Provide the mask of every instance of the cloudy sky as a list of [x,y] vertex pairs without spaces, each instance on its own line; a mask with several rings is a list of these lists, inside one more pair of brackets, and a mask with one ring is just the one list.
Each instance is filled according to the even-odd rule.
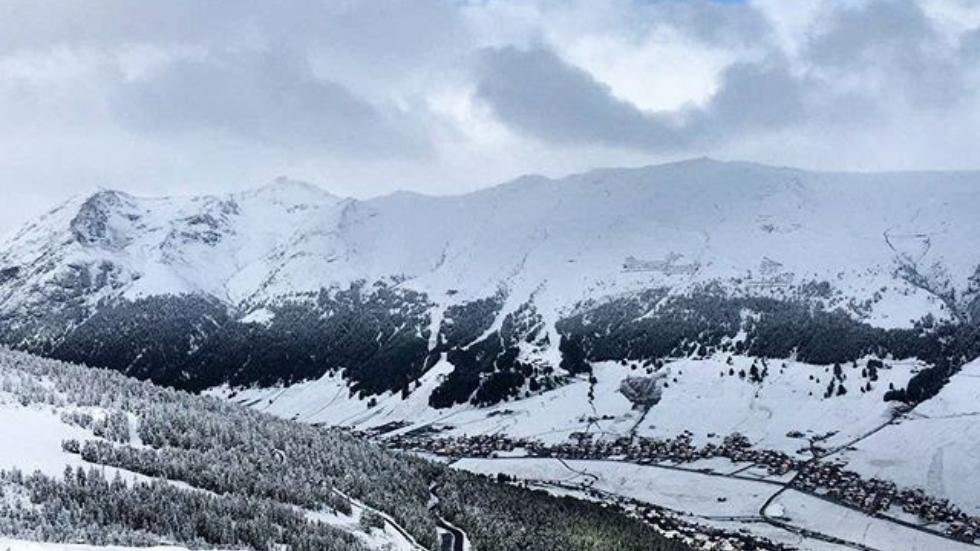
[[532,172],[557,176],[598,166],[641,165],[701,155],[823,169],[980,169],[980,2],[973,0],[372,0],[265,1],[107,0],[86,3],[57,0],[1,0],[0,9],[0,230],[9,228],[70,195],[104,186],[147,195],[232,191],[253,187],[280,175],[306,180],[339,194],[365,197],[405,188],[431,193],[459,193]]

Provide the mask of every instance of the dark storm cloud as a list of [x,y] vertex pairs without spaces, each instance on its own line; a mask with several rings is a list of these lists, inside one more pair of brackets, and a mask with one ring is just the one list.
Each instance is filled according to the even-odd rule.
[[123,83],[112,97],[112,109],[124,125],[142,133],[151,134],[217,132],[238,139],[253,140],[266,145],[282,147],[299,147],[360,156],[388,157],[422,153],[426,148],[426,136],[407,117],[396,111],[384,112],[357,97],[342,85],[315,77],[308,64],[301,56],[278,52],[258,54],[227,54],[210,56],[202,60],[184,60],[172,63],[145,78]]
[[737,63],[726,69],[721,78],[718,90],[706,106],[692,111],[686,129],[693,139],[704,141],[718,141],[728,139],[737,133],[778,129],[793,125],[805,118],[807,109],[805,97],[806,87],[801,78],[792,75],[783,60],[755,63]]
[[976,59],[980,40],[965,35],[957,51],[947,51],[933,22],[913,0],[878,0],[833,4],[808,30],[798,55],[791,60],[776,43],[770,22],[752,3],[668,0],[620,4],[616,24],[635,43],[661,28],[671,28],[711,48],[751,48],[755,53],[721,71],[714,96],[703,105],[670,112],[647,112],[617,96],[591,73],[562,59],[555,45],[542,41],[530,49],[507,46],[479,49],[461,12],[481,5],[428,0],[378,2],[299,0],[288,7],[256,0],[227,3],[190,1],[152,2],[109,0],[90,5],[42,0],[12,0],[0,6],[0,52],[81,48],[111,51],[148,45],[176,58],[128,80],[102,70],[111,112],[123,128],[162,140],[169,135],[222,135],[267,146],[297,148],[331,154],[400,158],[430,152],[437,126],[424,97],[412,104],[390,101],[387,92],[419,79],[440,76],[464,59],[476,59],[474,90],[500,122],[519,133],[561,146],[599,145],[668,153],[723,142],[746,132],[766,133],[801,123],[846,124],[890,116],[878,98],[899,99],[913,105],[943,110],[971,94],[963,66]]
[[[237,141],[252,140],[262,147],[285,147],[336,156],[388,159],[425,155],[432,147],[423,104],[416,102],[411,113],[387,98],[385,93],[439,65],[465,38],[458,12],[450,4],[436,0],[395,0],[387,2],[300,0],[287,5],[255,0],[229,2],[108,0],[91,4],[40,0],[12,0],[0,4],[0,56],[36,56],[61,52],[80,52],[89,57],[102,56],[103,65],[85,85],[100,87],[116,124],[143,137],[166,140],[170,136],[222,136]],[[115,64],[126,55],[138,60],[142,56],[157,60],[150,68],[129,79]],[[18,84],[16,90],[36,90],[30,82]],[[92,112],[101,109],[101,100],[90,105]],[[22,103],[32,99],[8,97]]]
[[596,143],[654,149],[677,149],[682,146],[681,137],[668,122],[644,113],[631,104],[614,98],[608,86],[597,81],[588,73],[566,63],[549,50],[538,48],[527,50],[508,47],[486,50],[480,56],[477,95],[489,105],[500,120],[509,126],[546,141],[571,144]]
[[862,5],[838,7],[816,29],[809,42],[806,55],[817,64],[847,68],[859,68],[873,61],[894,62],[899,57],[918,54],[923,47],[934,38],[934,32],[922,9],[912,2],[903,0],[879,0]]
[[540,139],[558,143],[601,143],[611,146],[623,146],[657,152],[670,151],[724,140],[739,132],[781,128],[797,122],[805,115],[804,86],[800,79],[790,74],[784,63],[742,63],[731,66],[722,74],[719,89],[706,106],[669,114],[646,113],[632,105],[615,98],[608,87],[596,81],[588,73],[565,62],[553,53],[542,48],[523,50],[510,47],[483,52],[478,83],[478,95],[493,111],[499,119],[514,128]]
[[[477,80],[478,94],[502,122],[523,133],[551,143],[597,143],[659,153],[688,149],[698,150],[797,127],[862,130],[915,115],[915,109],[949,112],[959,103],[976,101],[976,90],[969,79],[971,68],[980,57],[980,30],[965,35],[960,43],[951,47],[920,6],[910,0],[873,0],[861,3],[832,4],[810,28],[797,56],[789,57],[771,39],[773,30],[748,6],[704,2],[659,2],[649,5],[650,12],[689,30],[692,36],[716,44],[754,43],[758,52],[751,60],[737,61],[722,71],[714,94],[704,105],[651,114],[616,98],[609,88],[543,46],[521,51],[512,47],[484,51]],[[718,18],[726,12],[740,15],[721,24]]]

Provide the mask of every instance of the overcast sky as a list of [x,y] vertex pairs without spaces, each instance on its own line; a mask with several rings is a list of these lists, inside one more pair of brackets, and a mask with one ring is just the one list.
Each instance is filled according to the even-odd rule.
[[239,0],[232,2],[168,0],[0,0],[0,230],[6,230],[71,195],[104,186],[144,195],[226,192],[254,187],[282,174],[311,182],[338,194],[365,197],[407,188],[435,194],[467,191],[531,172],[557,176],[598,166],[641,165],[701,155],[823,169],[867,170],[980,168],[980,2],[973,0],[513,0],[295,1]]

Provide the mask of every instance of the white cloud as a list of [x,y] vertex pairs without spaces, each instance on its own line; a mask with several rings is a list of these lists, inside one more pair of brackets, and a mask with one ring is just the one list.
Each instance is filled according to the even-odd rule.
[[349,194],[370,195],[405,187],[440,193],[470,189],[529,172],[559,174],[601,165],[635,164],[703,154],[829,169],[972,168],[980,153],[975,137],[980,129],[980,5],[971,0],[749,0],[740,3],[705,0],[402,0],[391,2],[303,0],[285,6],[258,0],[235,2],[108,0],[94,5],[50,0],[10,0],[0,4],[0,184],[7,200],[0,204],[0,230],[76,190],[105,185],[147,194],[241,189],[285,173]]

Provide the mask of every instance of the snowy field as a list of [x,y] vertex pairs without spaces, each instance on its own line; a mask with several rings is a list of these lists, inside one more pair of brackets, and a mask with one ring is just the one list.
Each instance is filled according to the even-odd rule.
[[[957,542],[918,531],[887,520],[870,517],[858,511],[791,490],[781,494],[765,510],[766,514],[788,524],[786,529],[763,522],[760,512],[766,501],[782,487],[774,480],[748,481],[692,470],[640,465],[615,461],[583,460],[567,460],[563,462],[548,458],[467,459],[453,463],[456,468],[487,474],[503,473],[523,479],[559,485],[576,484],[670,509],[692,522],[733,530],[743,529],[772,540],[809,549],[844,549],[858,546],[883,551],[966,551],[977,546]],[[836,543],[819,538],[816,534],[840,542]]]
[[922,488],[932,494],[947,497],[971,515],[980,515],[980,361],[973,361],[953,377],[937,396],[921,404],[895,424],[857,444],[855,450],[843,452],[851,468],[865,475],[884,477],[903,485]]
[[[726,363],[727,356],[719,355],[705,360],[685,359],[667,364],[670,373],[662,400],[637,427],[637,435],[670,438],[686,430],[693,432],[696,445],[709,442],[709,433],[722,436],[735,432],[746,434],[755,446],[795,453],[803,444],[802,440],[785,436],[793,430],[814,435],[837,431],[827,444],[843,443],[889,420],[892,408],[882,398],[890,383],[902,386],[920,365],[915,361],[889,362],[889,369],[882,369],[870,392],[860,393],[860,387],[868,382],[861,377],[860,368],[844,367],[844,384],[852,388],[846,395],[824,399],[823,393],[832,375],[831,368],[790,361],[770,361],[768,378],[760,384],[727,373],[751,368],[752,358],[733,356],[731,366]],[[485,408],[464,405],[438,410],[428,407],[428,395],[452,366],[443,360],[422,377],[420,388],[404,399],[398,392],[381,396],[372,408],[367,401],[350,397],[347,383],[341,377],[328,375],[318,380],[285,387],[233,391],[227,388],[213,389],[210,393],[282,417],[309,423],[350,427],[367,430],[395,422],[407,423],[388,434],[399,434],[422,428],[437,428],[442,436],[498,433],[556,443],[565,441],[572,432],[584,431],[614,437],[628,434],[641,417],[619,390],[622,378],[645,374],[609,361],[594,366],[594,400],[588,397],[590,385],[585,376],[571,379],[569,384],[546,393]]]
[[[66,467],[82,467],[87,468],[91,465],[83,461],[78,454],[70,454],[61,448],[62,441],[68,439],[84,440],[96,438],[91,431],[63,422],[60,414],[67,411],[79,411],[77,407],[56,409],[50,406],[31,405],[23,406],[15,401],[11,395],[0,392],[0,443],[0,469],[7,470],[17,468],[27,474],[39,471],[51,477],[62,477]],[[105,467],[105,474],[111,479],[118,472],[126,481],[149,480],[146,476],[113,467]],[[92,408],[85,408],[87,413],[100,413]]]
[[786,517],[794,525],[883,551],[897,550],[910,551],[962,551],[975,550],[978,546],[940,538],[891,522],[869,517],[858,512],[838,506],[826,501],[790,490],[778,497],[769,508]]
[[613,461],[589,460],[567,460],[563,462],[549,458],[493,459],[466,458],[453,464],[455,468],[488,474],[504,472],[524,479],[584,484],[602,491],[657,505],[698,517],[708,518],[728,516],[747,517],[758,516],[761,507],[765,501],[779,486],[739,479],[707,476],[702,473]]

